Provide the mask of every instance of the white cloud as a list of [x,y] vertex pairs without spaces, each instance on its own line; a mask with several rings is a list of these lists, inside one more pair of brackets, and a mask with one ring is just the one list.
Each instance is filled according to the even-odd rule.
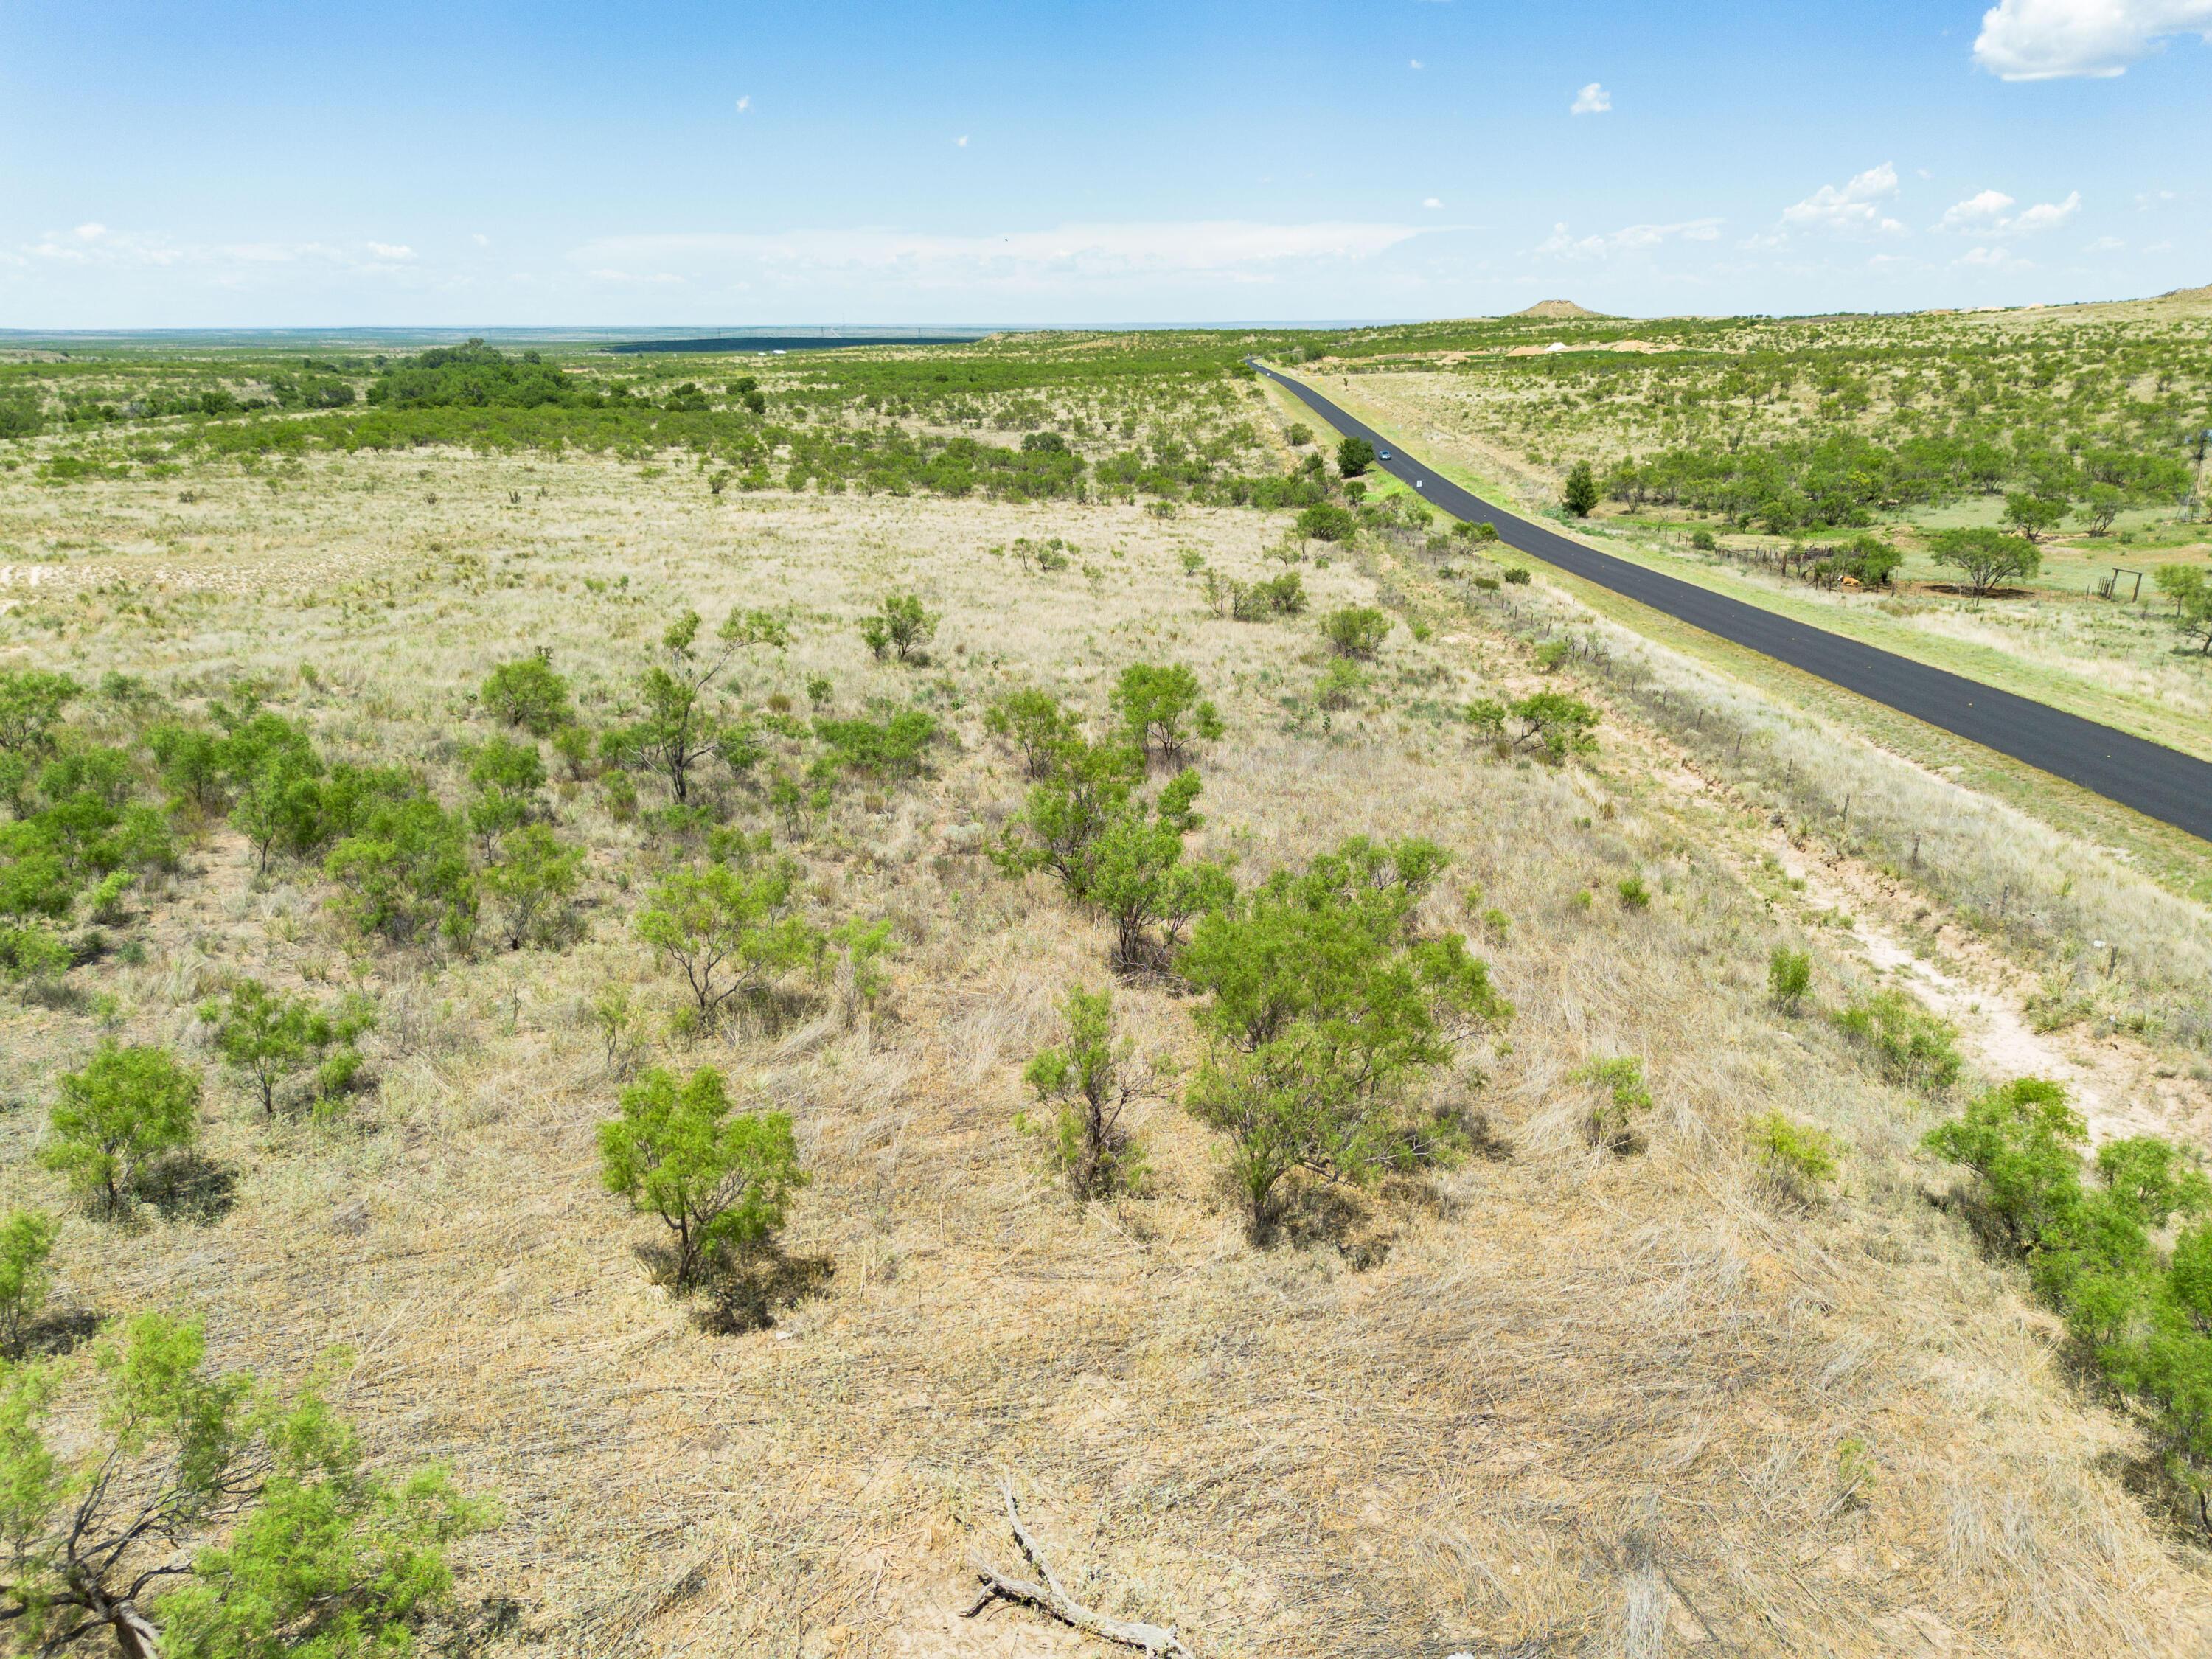
[[1425,65],[1421,59],[1413,58],[1409,60],[1409,66],[1411,70],[1418,71],[1424,69]]
[[1954,263],[1957,265],[1998,270],[2020,270],[2032,268],[2032,264],[2002,246],[1978,246],[1960,256]]
[[370,241],[357,245],[274,241],[211,244],[178,242],[161,237],[88,224],[66,234],[49,231],[42,239],[13,251],[13,263],[43,262],[96,270],[194,270],[225,280],[283,267],[319,267],[330,270],[389,272],[414,262],[415,252],[407,246]]
[[1443,205],[1440,198],[1434,197],[1430,197],[1424,199],[1421,204],[1425,209],[1434,210],[1440,210]]
[[1935,228],[1941,230],[1951,230],[1985,224],[1996,221],[2014,204],[2014,198],[1994,189],[1988,189],[1955,204],[1946,211]]
[[1895,234],[1905,228],[1898,220],[1886,216],[1880,204],[1895,195],[1899,185],[1893,164],[1886,162],[1855,175],[1844,186],[1823,185],[1810,197],[1783,210],[1784,224],[1850,234]]
[[1976,64],[2008,81],[2030,81],[2076,76],[2108,77],[2123,74],[2128,64],[2154,52],[2164,37],[2195,34],[2212,43],[2212,0],[2002,0],[1986,12],[1972,51]]
[[1992,189],[1985,190],[1948,210],[1934,228],[1939,231],[1966,231],[1979,236],[2031,234],[2055,228],[2069,220],[2081,206],[2079,191],[2071,192],[2063,201],[2036,204],[2014,215],[2008,211],[2015,204],[2013,198]]
[[486,234],[480,233],[476,233],[471,235],[471,241],[478,247],[489,247],[491,244],[491,239]]
[[2070,193],[2063,202],[2041,204],[2029,208],[2002,224],[2000,228],[2010,234],[2032,234],[2056,228],[2070,219],[2081,205],[2078,191]]
[[1282,224],[1216,221],[1086,223],[992,235],[953,235],[876,228],[746,234],[681,233],[601,239],[580,247],[569,257],[585,271],[656,271],[658,280],[761,283],[805,293],[814,287],[892,283],[907,289],[1012,296],[1087,288],[1115,293],[1162,281],[1229,284],[1271,283],[1285,275],[1311,276],[1318,266],[1365,261],[1425,233],[1411,225],[1353,222]]
[[2106,234],[2084,246],[2083,252],[2096,252],[2117,251],[2125,247],[2124,240]]
[[1667,224],[1645,223],[1629,226],[1607,234],[1572,237],[1565,223],[1556,224],[1553,234],[1534,250],[1537,255],[1574,260],[1611,258],[1618,254],[1645,252],[1671,240],[1708,242],[1718,239],[1722,219],[1711,217]]
[[752,100],[749,94],[739,97],[736,101],[735,107],[737,112],[740,113],[748,112],[751,107]]
[[969,136],[963,135],[956,137],[954,141],[955,147],[964,148],[968,147],[969,141]]
[[1612,95],[1598,82],[1592,82],[1581,88],[1571,106],[1571,114],[1580,115],[1608,112],[1612,108]]

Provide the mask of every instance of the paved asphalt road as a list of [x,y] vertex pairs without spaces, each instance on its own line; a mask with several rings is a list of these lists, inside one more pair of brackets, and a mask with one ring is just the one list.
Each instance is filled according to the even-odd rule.
[[1310,405],[1341,433],[1365,438],[1392,457],[1378,464],[1442,509],[1463,520],[1492,521],[1505,544],[1695,626],[2071,782],[2206,841],[2212,841],[2212,763],[2001,690],[1873,647],[1604,553],[1499,508],[1436,473],[1297,380],[1255,362],[1254,366]]

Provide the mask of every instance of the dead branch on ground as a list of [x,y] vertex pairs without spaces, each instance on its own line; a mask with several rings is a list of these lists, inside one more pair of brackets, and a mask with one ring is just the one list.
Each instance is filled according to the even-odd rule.
[[995,1601],[1007,1601],[1033,1606],[1072,1627],[1103,1639],[1141,1650],[1153,1659],[1194,1659],[1171,1628],[1111,1618],[1079,1604],[1056,1579],[1037,1544],[1021,1522],[1011,1483],[1000,1484],[1010,1529],[1019,1549],[1042,1583],[1018,1578],[998,1569],[977,1553],[970,1559],[986,1589],[963,1616],[973,1619]]

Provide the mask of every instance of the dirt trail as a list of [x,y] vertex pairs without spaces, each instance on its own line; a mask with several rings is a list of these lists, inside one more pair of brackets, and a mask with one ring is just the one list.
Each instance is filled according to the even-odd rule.
[[1938,931],[1941,965],[1906,944],[1894,917],[1901,896],[1873,872],[1851,860],[1811,859],[1778,834],[1773,848],[1790,878],[1803,880],[1809,908],[1849,917],[1845,936],[1866,963],[1960,1028],[1961,1048],[1977,1069],[1995,1079],[2035,1075],[2062,1083],[2087,1121],[2094,1143],[2142,1133],[2185,1139],[2212,1153],[2212,1091],[2181,1073],[2172,1061],[2124,1032],[2100,1030],[2089,1023],[2039,1032],[2027,1011],[2033,982],[1977,939],[1956,938],[1949,927]]

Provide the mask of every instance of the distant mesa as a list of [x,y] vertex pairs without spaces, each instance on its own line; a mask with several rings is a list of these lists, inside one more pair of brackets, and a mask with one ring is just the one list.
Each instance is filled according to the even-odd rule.
[[1571,301],[1560,299],[1540,301],[1514,314],[1517,317],[1555,320],[1563,319],[1602,319],[1607,314],[1592,311]]

